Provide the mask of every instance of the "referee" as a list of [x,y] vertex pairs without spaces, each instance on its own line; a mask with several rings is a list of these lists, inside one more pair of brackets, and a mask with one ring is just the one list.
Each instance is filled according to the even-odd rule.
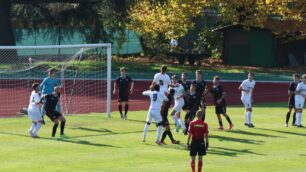
[[[192,172],[195,172],[195,159],[198,154],[198,172],[201,172],[203,164],[202,159],[202,157],[206,155],[206,149],[207,151],[209,145],[208,142],[208,125],[202,120],[202,112],[200,111],[196,112],[197,120],[192,121],[190,124],[189,129],[189,133],[187,141],[187,147],[189,148],[190,152],[191,160],[190,164],[191,166]],[[190,145],[190,141],[191,139],[191,143]],[[205,138],[205,142],[204,140]]]

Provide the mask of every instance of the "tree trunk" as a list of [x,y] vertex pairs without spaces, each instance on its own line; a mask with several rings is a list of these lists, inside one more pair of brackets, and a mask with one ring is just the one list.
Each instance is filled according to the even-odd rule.
[[15,39],[12,26],[11,25],[10,19],[11,15],[11,4],[10,0],[0,0],[0,27],[1,25],[0,34],[0,46],[7,46],[9,45],[14,46],[15,44]]

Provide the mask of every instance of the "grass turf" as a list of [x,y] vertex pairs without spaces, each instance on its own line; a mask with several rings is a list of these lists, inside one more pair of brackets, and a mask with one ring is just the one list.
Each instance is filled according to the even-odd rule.
[[[41,139],[32,139],[26,134],[31,121],[27,117],[17,118],[1,118],[0,123],[0,171],[71,171],[86,171],[131,172],[138,171],[153,172],[158,171],[181,172],[190,171],[188,152],[185,147],[186,137],[180,133],[174,133],[174,137],[182,142],[182,145],[174,145],[158,146],[154,143],[156,131],[155,125],[151,126],[146,143],[141,142],[146,112],[142,111],[129,112],[129,120],[125,121],[118,118],[118,113],[114,112],[112,118],[107,118],[102,115],[95,114],[74,116],[68,116],[66,131],[68,138],[64,139],[50,139],[52,123],[48,120],[39,133]],[[204,170],[212,172],[217,171],[237,172],[242,171],[267,171],[271,172],[306,171],[306,164],[302,163],[306,156],[305,150],[306,140],[306,129],[292,127],[284,128],[284,121],[286,109],[284,104],[261,104],[254,108],[253,121],[256,127],[251,129],[243,126],[243,107],[229,107],[228,111],[235,126],[233,130],[218,131],[216,118],[213,112],[214,107],[208,107],[207,119],[210,130],[210,147],[207,155],[204,159]],[[223,119],[223,123],[227,126],[227,122]],[[167,137],[166,142],[170,143]]]

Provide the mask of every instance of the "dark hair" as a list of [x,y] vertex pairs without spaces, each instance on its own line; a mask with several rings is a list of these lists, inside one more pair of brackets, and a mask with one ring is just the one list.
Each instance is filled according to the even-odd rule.
[[166,65],[162,65],[161,67],[161,71],[162,73],[167,71],[167,66]]
[[122,70],[126,71],[125,67],[121,67],[120,70],[121,72]]
[[58,71],[54,68],[52,68],[47,72],[52,73]]
[[183,72],[182,75],[188,76],[188,73],[187,72]]
[[201,74],[202,74],[202,71],[200,70],[196,70],[196,73]]
[[39,87],[39,83],[33,83],[32,86],[33,91],[34,90],[38,87]]
[[160,86],[156,84],[156,85],[153,86],[153,87],[155,91],[159,91],[160,90]]
[[253,76],[254,76],[254,73],[252,72],[247,73],[249,74]]
[[168,96],[171,97],[173,97],[175,93],[175,90],[174,89],[170,89],[169,94]]
[[220,78],[217,74],[215,77],[214,75],[214,79],[219,80],[220,80]]
[[300,74],[296,73],[294,73],[293,76],[294,77],[300,78]]
[[178,79],[176,75],[172,75],[172,77],[170,78],[174,79]]

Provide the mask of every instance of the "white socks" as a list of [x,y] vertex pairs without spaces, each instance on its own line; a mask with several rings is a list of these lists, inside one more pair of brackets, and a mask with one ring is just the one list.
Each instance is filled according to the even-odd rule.
[[160,141],[160,137],[162,132],[162,126],[158,126],[157,128],[157,132],[156,141]]
[[180,124],[176,116],[177,115],[173,115],[172,117],[176,125],[180,125]]
[[295,125],[298,125],[296,126],[301,125],[302,115],[302,113],[298,112],[296,114],[296,120]]
[[252,112],[248,111],[247,113],[249,124],[253,123],[252,122],[251,118],[252,114]]
[[36,127],[35,127],[33,132],[32,132],[34,136],[37,136],[37,132],[38,132],[42,125],[41,123],[37,123]]
[[149,129],[149,127],[151,125],[146,124],[145,124],[143,136],[144,141],[146,138],[147,133]]
[[178,119],[178,124],[180,125],[182,129],[186,129],[185,125],[181,118]]
[[32,123],[31,128],[30,126],[29,132],[33,133],[36,127],[36,124],[34,123]]

